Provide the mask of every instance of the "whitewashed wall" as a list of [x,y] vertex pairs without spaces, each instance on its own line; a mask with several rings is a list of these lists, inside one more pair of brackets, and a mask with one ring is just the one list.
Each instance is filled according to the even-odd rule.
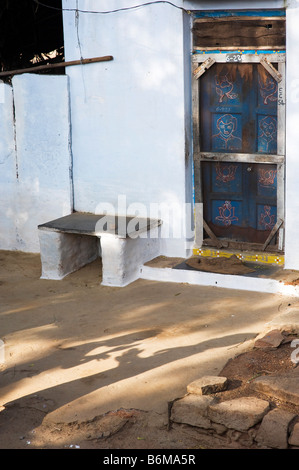
[[0,249],[16,249],[18,234],[16,224],[16,195],[17,187],[16,183],[17,179],[17,168],[14,129],[13,95],[11,86],[0,82],[0,121],[2,125],[0,127]]
[[39,252],[39,243],[37,229],[37,225],[70,212],[72,207],[72,199],[70,179],[70,170],[71,166],[68,80],[67,76],[49,76],[29,74],[15,76],[12,81],[12,86],[1,83],[4,96],[0,101],[0,176],[0,249]]
[[286,208],[285,251],[285,267],[288,269],[299,269],[299,249],[298,245],[299,235],[299,187],[298,183],[299,173],[299,149],[298,140],[299,118],[299,69],[298,54],[299,32],[298,26],[299,18],[299,2],[294,2],[287,10],[286,14],[287,34],[286,40],[287,44],[286,77],[287,77],[286,90],[286,189]]
[[[140,9],[104,15],[80,14],[77,19],[74,12],[65,12],[64,19],[66,60],[112,55],[114,61],[82,66],[67,67],[67,73],[70,78],[72,120],[72,137],[74,164],[74,202],[76,211],[100,212],[104,203],[108,203],[121,212],[123,207],[119,207],[119,196],[126,199],[126,210],[131,215],[135,214],[136,203],[143,204],[148,216],[161,203],[172,209],[168,220],[164,218],[164,232],[176,238],[164,240],[163,253],[170,255],[186,255],[185,241],[181,233],[184,223],[184,203],[186,199],[186,185],[191,186],[190,118],[191,100],[189,83],[190,63],[186,68],[186,60],[190,55],[190,30],[189,17],[184,18],[182,12],[167,5],[159,4]],[[95,10],[108,8],[113,9],[120,6],[120,1],[78,1],[79,8]],[[75,1],[64,1],[64,8],[76,7]],[[123,7],[134,3],[121,2]],[[188,197],[190,203],[192,194],[189,190]],[[184,20],[187,24],[184,33]]]

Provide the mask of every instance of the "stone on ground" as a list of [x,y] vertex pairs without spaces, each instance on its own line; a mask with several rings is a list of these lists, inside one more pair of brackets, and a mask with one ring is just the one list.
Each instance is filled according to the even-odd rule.
[[270,349],[279,347],[282,342],[283,342],[285,338],[280,331],[280,330],[276,329],[271,331],[263,337],[255,341],[254,347],[256,348],[263,349]]
[[207,415],[207,410],[210,404],[215,403],[215,398],[210,396],[187,395],[183,398],[176,401],[173,404],[171,412],[171,420],[177,423],[182,423],[207,429],[211,428],[211,423]]
[[208,417],[213,421],[239,431],[246,431],[251,427],[261,421],[263,417],[269,410],[269,405],[268,401],[259,399],[254,397],[244,397],[226,401],[216,404],[209,405],[208,413]]
[[268,413],[263,419],[261,425],[255,438],[258,443],[264,446],[281,449],[286,449],[288,446],[288,430],[290,422],[294,419],[296,415],[287,411],[278,409],[274,409]]
[[210,376],[204,376],[199,379],[194,381],[187,386],[187,392],[192,394],[201,395],[207,395],[219,392],[226,390],[227,386],[228,379],[226,377]]
[[297,422],[294,427],[289,438],[289,443],[290,445],[299,447],[299,422]]
[[275,376],[261,376],[255,379],[252,383],[252,388],[256,391],[261,392],[271,397],[276,398],[285,402],[290,403],[295,405],[299,405],[299,371],[296,369],[287,373]]

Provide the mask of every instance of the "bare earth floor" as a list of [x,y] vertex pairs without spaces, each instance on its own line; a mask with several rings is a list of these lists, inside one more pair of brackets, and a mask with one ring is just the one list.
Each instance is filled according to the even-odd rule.
[[[265,368],[273,372],[287,370],[293,366],[290,360],[292,350],[289,343],[263,357],[261,351],[253,353],[252,348],[257,335],[285,322],[288,328],[294,326],[299,299],[270,294],[252,293],[243,291],[139,280],[124,288],[101,287],[101,265],[99,260],[60,281],[40,280],[40,257],[36,254],[0,251],[0,338],[3,343],[4,359],[0,367],[1,376],[0,449],[55,449],[64,448],[97,449],[196,449],[239,448],[236,442],[220,444],[188,427],[169,423],[169,403],[185,395],[187,384],[205,375],[218,375],[225,370],[232,384],[245,382]],[[243,390],[233,388],[226,393],[239,395]],[[248,356],[238,356],[248,350]],[[236,356],[236,362],[228,361]]]

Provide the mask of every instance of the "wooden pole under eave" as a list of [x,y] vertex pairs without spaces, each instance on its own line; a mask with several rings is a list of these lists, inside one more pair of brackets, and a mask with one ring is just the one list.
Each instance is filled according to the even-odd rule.
[[98,57],[86,59],[77,60],[65,62],[54,63],[43,65],[26,68],[8,71],[0,72],[0,78],[2,77],[15,75],[25,73],[33,73],[37,71],[46,70],[64,67],[70,66],[87,64],[100,62],[109,61],[113,60],[113,56],[101,56],[103,57]]

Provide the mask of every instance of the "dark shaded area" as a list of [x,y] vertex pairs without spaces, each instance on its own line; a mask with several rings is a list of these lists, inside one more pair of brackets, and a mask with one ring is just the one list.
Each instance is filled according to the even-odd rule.
[[[64,58],[63,24],[62,17],[62,4],[61,0],[44,0],[43,4],[53,7],[58,9],[49,8],[40,5],[32,0],[0,0],[0,70],[3,71],[26,68],[36,65],[42,65],[55,62],[62,62]],[[63,74],[65,68],[61,68],[42,72],[47,73]]]

